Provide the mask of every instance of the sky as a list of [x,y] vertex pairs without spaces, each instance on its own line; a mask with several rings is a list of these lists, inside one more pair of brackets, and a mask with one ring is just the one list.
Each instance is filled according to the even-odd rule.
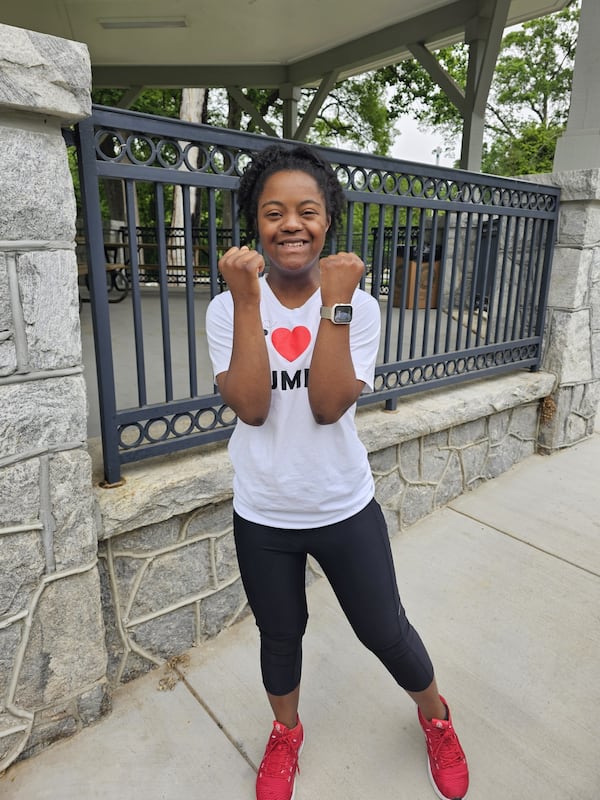
[[430,133],[428,129],[419,130],[417,121],[408,116],[402,116],[395,126],[400,133],[397,137],[391,152],[392,157],[429,164],[435,164],[438,156],[434,151],[439,148],[439,162],[441,166],[453,167],[459,155],[457,143],[456,148],[456,153],[447,154],[445,144],[441,136]]

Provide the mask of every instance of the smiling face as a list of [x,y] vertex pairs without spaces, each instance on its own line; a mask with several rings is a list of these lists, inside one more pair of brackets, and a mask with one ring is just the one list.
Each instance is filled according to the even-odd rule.
[[257,205],[257,218],[258,232],[264,253],[270,266],[270,272],[274,270],[281,275],[296,275],[305,274],[317,266],[330,222],[324,197],[314,177],[302,171],[286,171],[275,172],[266,180]]

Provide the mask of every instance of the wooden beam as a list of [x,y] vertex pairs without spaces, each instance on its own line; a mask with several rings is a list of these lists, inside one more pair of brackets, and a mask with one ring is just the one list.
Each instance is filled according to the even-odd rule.
[[304,140],[326,98],[335,84],[339,74],[336,70],[323,78],[316,93],[313,98],[308,108],[304,114],[302,120],[295,133],[293,138],[300,141]]
[[250,115],[254,122],[269,136],[278,137],[277,133],[266,121],[256,108],[249,100],[245,94],[237,86],[227,86],[227,93],[232,97],[245,112]]

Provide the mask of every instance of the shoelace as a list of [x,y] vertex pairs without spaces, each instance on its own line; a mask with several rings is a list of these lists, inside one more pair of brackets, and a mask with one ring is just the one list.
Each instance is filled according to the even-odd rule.
[[428,739],[430,744],[431,754],[434,761],[442,768],[447,768],[459,765],[463,762],[463,756],[457,741],[456,735],[452,727],[448,726],[441,728],[434,727],[428,731]]
[[295,769],[299,772],[297,747],[293,742],[291,736],[282,736],[280,737],[272,736],[263,759],[261,770],[265,776],[272,777],[288,776],[290,769],[295,763]]

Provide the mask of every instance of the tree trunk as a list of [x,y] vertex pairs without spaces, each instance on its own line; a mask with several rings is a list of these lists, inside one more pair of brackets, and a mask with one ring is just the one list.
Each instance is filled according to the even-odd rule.
[[[202,122],[206,91],[204,88],[183,88],[180,109],[180,119],[196,123]],[[172,220],[170,227],[184,229],[185,223],[183,209],[183,194],[180,186],[174,186]],[[168,260],[170,264],[184,266],[183,235],[178,236],[170,237],[173,244],[177,244],[182,249],[171,249]],[[190,191],[190,209],[192,219],[196,218],[197,190],[191,186]],[[197,167],[197,157],[192,150],[191,167]],[[180,147],[185,148],[188,142],[180,142]],[[183,163],[179,169],[188,170]]]

